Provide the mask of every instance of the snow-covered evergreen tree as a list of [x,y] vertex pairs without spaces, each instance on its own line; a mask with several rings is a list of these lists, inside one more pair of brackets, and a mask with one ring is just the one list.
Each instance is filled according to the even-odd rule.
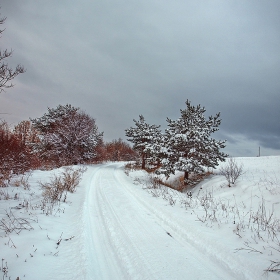
[[164,139],[165,146],[162,150],[162,171],[167,177],[171,174],[174,174],[175,170],[184,172],[185,183],[188,179],[190,172],[198,172],[203,171],[203,167],[210,167],[214,168],[218,165],[218,161],[224,161],[227,155],[219,150],[225,147],[225,141],[216,140],[210,136],[217,130],[220,124],[221,124],[220,113],[216,114],[216,116],[210,116],[207,120],[204,115],[206,108],[199,106],[192,106],[188,99],[186,102],[187,109],[181,111],[181,117],[176,121],[167,118],[168,127],[165,132]]
[[62,165],[86,162],[94,159],[96,155],[96,148],[103,140],[103,133],[99,133],[95,120],[85,113],[80,111],[79,108],[72,107],[72,106],[68,104],[64,106],[60,105],[55,109],[48,108],[48,113],[46,113],[40,118],[30,120],[37,131],[40,139],[40,142],[34,144],[34,148],[41,158],[48,161],[54,162],[59,165]]
[[160,126],[147,124],[142,114],[139,117],[139,121],[133,120],[135,122],[135,126],[125,130],[126,136],[130,138],[127,140],[133,143],[133,149],[139,152],[142,162],[142,169],[145,169],[146,162],[154,160],[154,158],[159,147],[159,141],[162,135],[161,136]]

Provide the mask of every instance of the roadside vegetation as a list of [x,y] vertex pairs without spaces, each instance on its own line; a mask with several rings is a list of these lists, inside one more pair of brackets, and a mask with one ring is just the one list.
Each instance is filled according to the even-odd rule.
[[[280,214],[278,205],[280,197],[280,174],[276,172],[277,160],[279,161],[279,157],[275,157],[275,165],[272,157],[266,158],[228,158],[225,162],[220,164],[218,169],[210,173],[197,184],[182,187],[182,181],[184,177],[183,172],[177,172],[167,179],[163,176],[155,173],[142,170],[136,165],[130,164],[126,165],[125,170],[126,175],[134,179],[134,184],[141,186],[143,190],[147,191],[151,196],[164,201],[170,206],[183,208],[188,217],[212,229],[224,231],[228,228],[239,240],[239,246],[235,248],[234,254],[241,254],[245,253],[254,254],[258,254],[260,259],[268,265],[263,267],[264,274],[269,272],[280,273]],[[269,167],[265,165],[270,161],[272,162]]]
[[[69,194],[74,193],[77,189],[83,174],[87,169],[82,166],[73,166],[71,167],[63,167],[58,169],[47,171],[36,171],[41,173],[41,177],[33,177],[33,172],[29,172],[24,175],[14,175],[5,187],[0,188],[0,240],[1,252],[7,252],[0,255],[2,262],[0,269],[0,275],[1,279],[15,279],[10,277],[14,268],[11,264],[16,261],[21,266],[26,263],[42,257],[42,251],[45,258],[58,257],[60,244],[63,242],[72,240],[75,236],[68,236],[67,229],[63,236],[63,230],[59,236],[55,236],[51,234],[52,230],[50,223],[55,225],[55,218],[61,216],[70,205],[68,198]],[[17,279],[24,279],[26,271],[23,266],[21,274],[17,274]],[[31,233],[26,235],[27,231]],[[11,248],[8,250],[4,247]]]

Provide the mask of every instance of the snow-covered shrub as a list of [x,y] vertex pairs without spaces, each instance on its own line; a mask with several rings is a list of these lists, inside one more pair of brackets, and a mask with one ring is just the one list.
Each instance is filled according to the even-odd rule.
[[31,120],[33,127],[37,130],[40,141],[33,144],[34,151],[38,154],[40,159],[53,166],[58,166],[69,165],[94,161],[97,157],[97,149],[102,143],[104,134],[99,132],[95,120],[87,114],[68,104],[64,106],[60,105],[56,108],[48,108],[48,112],[44,114],[41,118],[33,119]]

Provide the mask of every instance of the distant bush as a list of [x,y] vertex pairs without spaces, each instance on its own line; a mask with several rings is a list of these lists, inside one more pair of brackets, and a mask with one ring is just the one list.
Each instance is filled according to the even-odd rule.
[[122,140],[123,139],[117,139],[119,140],[114,140],[105,144],[105,148],[106,160],[113,161],[131,161],[136,159],[138,155],[137,154],[130,146],[130,145]]
[[29,170],[38,165],[35,154],[33,156],[30,146],[26,145],[18,136],[15,132],[11,130],[6,122],[2,121],[0,124],[0,183],[0,187],[5,187],[10,180],[13,175],[18,174],[22,174]]

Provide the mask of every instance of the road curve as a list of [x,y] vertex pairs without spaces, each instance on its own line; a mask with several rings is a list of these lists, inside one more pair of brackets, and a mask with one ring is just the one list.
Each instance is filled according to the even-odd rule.
[[86,186],[86,193],[83,212],[88,265],[87,279],[206,279],[246,279],[241,275],[237,275],[225,266],[211,259],[210,255],[204,252],[183,238],[178,238],[178,232],[182,226],[174,221],[170,224],[170,217],[163,212],[159,214],[153,210],[153,205],[148,204],[133,190],[135,186],[123,171],[123,164],[117,163],[111,163],[88,168]]

